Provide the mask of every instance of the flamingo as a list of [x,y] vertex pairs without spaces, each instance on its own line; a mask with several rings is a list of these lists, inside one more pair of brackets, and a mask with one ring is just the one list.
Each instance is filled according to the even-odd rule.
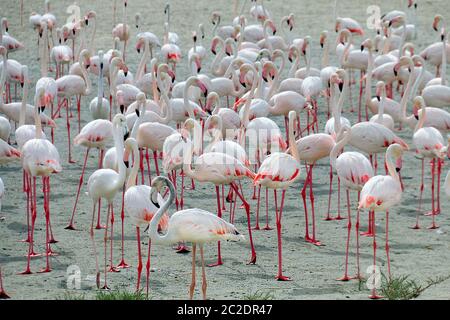
[[19,160],[21,157],[21,152],[11,146],[6,142],[1,139],[0,140],[0,164],[4,164],[15,161]]
[[[222,219],[211,213],[200,209],[189,209],[176,212],[171,216],[167,224],[167,232],[163,236],[158,233],[158,226],[164,214],[173,202],[174,198],[174,188],[171,182],[165,177],[157,177],[152,182],[151,187],[152,189],[150,197],[152,204],[159,208],[150,223],[149,234],[150,240],[155,243],[170,244],[178,242],[182,240],[193,242],[192,265],[192,282],[189,289],[189,298],[192,299],[195,287],[195,261],[197,244],[199,245],[202,265],[202,290],[203,298],[206,299],[207,284],[204,259],[203,248],[204,243],[225,240],[229,240],[236,241],[245,239],[233,225],[228,223]],[[158,195],[164,187],[169,187],[169,199],[160,206],[157,201]]]
[[71,106],[71,97],[76,96],[77,98],[78,126],[80,133],[81,123],[81,96],[86,96],[90,95],[91,91],[91,82],[87,73],[88,63],[86,66],[86,61],[89,56],[89,51],[85,49],[80,55],[79,60],[80,65],[82,65],[82,71],[83,77],[76,75],[67,75],[57,79],[56,83],[58,87],[58,97],[62,98],[64,99],[59,108],[64,104],[66,105],[66,123],[68,134],[68,150],[69,148],[68,161],[70,163],[76,163],[72,160],[71,149],[70,127],[69,114],[69,110]]
[[58,41],[58,45],[53,47],[50,53],[51,60],[55,63],[56,67],[56,78],[58,79],[64,75],[64,65],[69,65],[74,58],[73,49],[68,46],[63,44],[62,39],[63,37],[61,29],[58,28],[56,31]]
[[[282,262],[282,253],[281,222],[284,204],[286,190],[300,177],[301,169],[299,161],[301,161],[299,151],[296,146],[293,132],[294,128],[294,121],[296,117],[295,111],[291,111],[289,114],[289,126],[290,132],[289,136],[292,156],[286,153],[280,152],[273,153],[263,161],[253,181],[254,185],[263,186],[274,190],[276,221],[278,245],[278,273],[276,277],[277,281],[287,281],[292,280],[288,277],[283,275]],[[282,195],[280,207],[277,204],[277,189],[282,189]]]
[[378,114],[373,116],[370,120],[370,122],[375,122],[379,123],[383,125],[392,131],[394,130],[394,126],[395,126],[393,118],[389,115],[384,114],[384,109],[386,102],[387,97],[386,96],[386,86],[384,82],[381,81],[377,83],[376,89],[376,93],[377,99],[380,103],[378,111]]
[[[255,174],[237,159],[225,153],[213,152],[204,153],[197,158],[195,162],[195,169],[191,168],[193,149],[192,144],[188,144],[183,153],[183,171],[186,175],[195,180],[201,182],[209,182],[214,184],[216,188],[217,202],[217,215],[220,219],[222,215],[222,207],[220,198],[219,185],[230,185],[233,190],[243,202],[247,217],[247,223],[251,249],[251,258],[249,264],[256,264],[256,252],[254,247],[250,223],[250,207],[240,190],[235,181],[245,178],[254,179]],[[218,242],[218,256],[217,263],[210,266],[218,266],[223,264],[220,249],[220,242]],[[193,119],[191,118],[186,120],[185,127],[192,126]]]
[[[359,202],[358,209],[368,209],[375,212],[386,212],[386,244],[385,246],[387,258],[388,272],[390,278],[391,275],[389,249],[389,210],[401,202],[402,194],[403,192],[400,179],[398,172],[400,170],[402,159],[402,155],[407,148],[397,143],[390,145],[386,152],[386,161],[389,175],[384,176],[378,175],[373,177],[368,180],[362,189]],[[373,239],[373,265],[376,266],[376,250],[377,246],[376,239],[376,231],[375,218],[372,219]],[[378,299],[382,297],[376,294],[376,286],[374,285],[369,299]],[[375,267],[373,271],[375,273]]]
[[[132,155],[135,160],[126,184],[126,191],[124,197],[124,204],[125,212],[129,215],[131,222],[136,228],[138,251],[138,266],[137,264],[138,277],[136,291],[139,292],[142,267],[141,244],[140,238],[141,228],[148,227],[150,222],[159,208],[164,202],[163,198],[159,194],[158,199],[158,206],[153,204],[150,199],[152,188],[145,185],[136,185],[137,176],[139,168],[139,162],[138,164],[139,154],[138,145],[136,140],[132,138],[128,138],[125,142],[125,150],[132,151]],[[159,224],[159,230],[164,232],[167,228],[167,222],[169,217],[164,214]],[[147,295],[148,293],[148,286],[150,267],[150,254],[146,265],[147,277]]]
[[93,119],[109,119],[111,110],[110,102],[104,98],[103,82],[104,66],[103,61],[104,55],[103,51],[99,51],[98,55],[100,60],[100,71],[98,77],[98,94],[96,98],[92,99],[89,108]]
[[[330,165],[335,168],[340,179],[347,190],[347,207],[348,213],[347,234],[345,268],[344,276],[338,279],[341,281],[348,281],[353,278],[348,276],[348,260],[350,237],[352,225],[349,191],[354,190],[358,192],[358,202],[359,200],[360,193],[364,185],[374,174],[373,169],[368,159],[360,153],[356,152],[347,152],[341,153],[345,145],[349,142],[351,135],[351,128],[347,126],[343,126],[338,134],[340,140],[333,148],[330,154]],[[357,266],[357,272],[356,279],[360,279],[359,246],[359,229],[360,213],[358,208],[355,228],[356,236]]]
[[30,261],[33,254],[35,220],[37,216],[37,207],[36,178],[40,176],[42,179],[44,198],[44,208],[46,223],[46,266],[41,272],[51,272],[49,256],[53,254],[50,247],[50,175],[60,173],[62,170],[60,163],[59,153],[55,146],[47,140],[42,138],[41,122],[39,120],[38,114],[41,107],[38,103],[44,94],[44,90],[40,89],[38,93],[35,97],[35,138],[27,141],[22,148],[22,154],[21,158],[22,162],[22,166],[28,178],[28,186],[31,186],[31,201],[32,205],[31,210],[32,215],[31,220],[31,229],[26,270],[21,274],[31,274]]
[[165,7],[164,12],[167,16],[167,32],[168,42],[172,44],[178,45],[179,41],[179,37],[177,33],[171,32],[170,31],[171,24],[170,23],[171,7],[169,3],[167,3]]
[[217,36],[223,40],[225,40],[229,38],[236,39],[237,37],[236,28],[235,30],[234,26],[228,25],[224,26],[220,26],[221,22],[221,16],[220,12],[216,11],[213,11],[211,15],[210,20],[213,26],[213,37]]
[[130,27],[127,23],[127,12],[128,0],[124,0],[123,3],[124,7],[123,12],[123,22],[115,26],[113,30],[112,31],[113,38],[117,38],[116,37],[120,39],[120,41],[124,43],[123,48],[123,61],[126,61],[126,54],[127,42],[129,41],[130,35]]
[[[416,224],[412,229],[419,229],[419,214],[421,211],[423,190],[424,188],[424,162],[426,158],[431,158],[431,163],[430,161],[432,180],[431,190],[432,198],[432,210],[430,214],[433,218],[432,224],[428,229],[436,229],[435,216],[440,213],[440,182],[442,162],[446,155],[447,148],[441,133],[435,127],[424,127],[424,123],[426,118],[426,109],[423,97],[419,96],[414,99],[414,103],[417,108],[418,105],[421,109],[419,120],[414,131],[413,142],[416,148],[416,155],[422,162],[422,170],[420,191],[419,204],[417,212]],[[436,161],[437,163],[437,208],[435,205],[435,177]]]
[[111,216],[111,234],[110,271],[115,271],[112,260],[112,240],[114,221],[114,199],[116,195],[123,186],[126,178],[126,168],[123,161],[124,147],[124,134],[127,130],[126,123],[126,118],[121,114],[117,114],[113,120],[113,130],[114,142],[117,154],[119,172],[109,169],[98,169],[89,177],[88,184],[88,195],[91,199],[93,204],[92,219],[90,233],[93,246],[96,263],[96,280],[97,288],[100,288],[100,275],[97,255],[94,237],[94,220],[96,205],[102,197],[108,201],[108,206],[104,242],[104,270],[105,272],[103,289],[108,289],[107,278],[107,250],[108,228],[109,221]]
[[433,28],[437,33],[440,24],[441,26],[441,33],[442,37],[440,42],[437,42],[430,45],[421,52],[420,55],[423,59],[427,61],[431,64],[436,67],[436,76],[440,75],[440,69],[443,59],[442,61],[444,50],[444,46],[445,48],[446,56],[446,60],[449,61],[450,59],[450,44],[445,42],[445,34],[447,31],[447,25],[445,20],[442,15],[437,14],[433,21]]
[[9,120],[6,118],[2,116],[0,116],[0,139],[6,141],[9,139],[11,130],[11,126]]
[[1,21],[0,43],[0,45],[4,46],[8,51],[9,52],[15,52],[15,51],[24,49],[25,47],[22,43],[13,37],[8,34],[7,35],[8,29],[8,21],[6,18],[2,18]]

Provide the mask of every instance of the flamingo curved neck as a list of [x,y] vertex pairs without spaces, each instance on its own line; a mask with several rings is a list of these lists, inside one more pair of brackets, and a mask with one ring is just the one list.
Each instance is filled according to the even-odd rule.
[[[411,95],[413,78],[411,73],[410,73],[406,89],[405,90],[404,94],[401,100],[400,106],[401,114],[402,121],[407,121],[406,113],[407,105]],[[424,64],[416,81],[417,86],[419,85],[423,77],[425,71]],[[410,68],[412,71],[416,67],[412,64],[411,63]]]
[[386,153],[385,160],[386,158],[386,164],[388,171],[389,175],[393,178],[398,182],[400,182],[400,179],[398,174],[395,168],[395,164],[394,163],[391,149],[388,148],[388,150]]
[[150,47],[148,39],[145,39],[144,44],[144,52],[139,64],[136,74],[136,77],[135,81],[136,83],[141,80],[144,75],[144,73],[145,67],[148,61],[150,53]]
[[341,114],[344,102],[347,96],[349,89],[349,77],[347,72],[345,72],[344,79],[343,89],[340,95],[336,109],[336,115],[334,118],[335,133],[338,134],[338,133],[341,129]]
[[324,48],[324,50],[322,58],[322,69],[325,68],[329,66],[329,43],[327,38],[325,41]]
[[288,137],[289,141],[289,145],[291,152],[292,156],[300,163],[301,161],[300,156],[295,139],[294,132],[294,123],[296,116],[294,113],[293,117],[291,113],[289,116],[289,124],[288,122],[289,132]]
[[221,43],[221,48],[219,51],[216,55],[211,65],[211,73],[216,76],[218,76],[220,73],[220,61],[222,61],[225,54],[226,47],[224,42],[222,39],[218,39],[219,43]]
[[194,84],[195,80],[196,79],[190,78],[186,81],[183,94],[184,106],[186,111],[188,112],[189,118],[195,119],[195,116],[193,108],[190,103],[189,101],[188,92],[189,88]]
[[295,72],[297,71],[300,64],[300,54],[297,48],[295,48],[296,56],[295,60],[290,69],[288,75],[289,78],[291,78],[295,77]]
[[132,152],[134,161],[133,166],[130,173],[129,178],[128,177],[126,188],[127,190],[131,187],[135,186],[139,169],[139,161],[138,163],[139,155],[139,150],[137,144],[133,144],[132,148]]
[[421,107],[421,113],[419,113],[419,120],[417,124],[416,125],[414,132],[415,133],[422,128],[425,122],[426,118],[426,109],[425,105],[422,104]]
[[117,191],[120,187],[122,187],[125,182],[126,176],[126,168],[124,162],[123,163],[124,157],[124,145],[122,129],[121,127],[116,127],[112,130],[114,130],[114,139],[117,157],[117,161],[119,170],[118,175],[119,175],[119,179],[115,181],[113,181],[117,184],[115,186]]
[[336,143],[332,150],[330,154],[330,161],[333,168],[336,168],[336,162],[339,154],[341,154],[344,148],[350,140],[351,136],[351,133],[349,132],[345,132],[343,137]]
[[374,62],[372,48],[368,48],[368,66],[366,74],[366,82],[365,101],[367,107],[370,104],[371,100],[372,79],[372,74]]
[[[164,235],[159,234],[158,230],[158,226],[161,219],[164,214],[169,208],[173,202],[175,197],[175,192],[174,187],[170,184],[166,184],[169,189],[169,196],[167,200],[161,206],[158,210],[153,218],[150,223],[149,230],[149,236],[153,242],[158,243],[166,243],[170,244],[177,241],[173,238],[173,234],[170,227],[170,219],[167,233]],[[153,197],[153,192],[157,192],[152,190],[152,194],[151,197]]]

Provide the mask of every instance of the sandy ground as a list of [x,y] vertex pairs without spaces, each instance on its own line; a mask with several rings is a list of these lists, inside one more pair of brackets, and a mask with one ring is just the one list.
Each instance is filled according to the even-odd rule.
[[[356,281],[344,283],[334,280],[342,275],[345,254],[346,220],[328,222],[322,221],[326,210],[328,186],[328,164],[326,158],[316,167],[315,174],[316,209],[318,237],[326,246],[316,247],[304,242],[304,213],[299,192],[305,176],[288,191],[283,221],[284,263],[285,274],[293,277],[293,281],[280,283],[274,280],[276,269],[276,231],[257,231],[253,232],[258,257],[256,265],[249,266],[245,264],[249,256],[249,247],[247,242],[224,244],[223,249],[224,266],[207,269],[209,282],[208,295],[214,299],[241,299],[255,291],[270,292],[278,299],[366,299],[369,293],[364,284],[360,287]],[[90,223],[91,201],[82,192],[77,215],[77,225],[81,231],[68,231],[64,229],[70,217],[80,173],[84,149],[75,149],[76,165],[66,164],[66,142],[65,119],[59,119],[56,144],[64,161],[62,173],[52,177],[51,207],[54,235],[60,242],[52,247],[59,255],[52,258],[52,273],[21,276],[16,274],[25,269],[27,245],[18,241],[26,236],[25,199],[21,191],[21,170],[19,162],[0,167],[0,174],[5,183],[6,190],[0,227],[0,261],[4,275],[4,284],[9,294],[16,299],[55,299],[69,292],[92,297],[96,294],[91,282],[84,280],[96,271],[87,229]],[[430,277],[449,275],[450,244],[448,212],[449,202],[442,196],[442,215],[436,217],[441,229],[433,231],[425,229],[414,231],[409,228],[415,219],[420,173],[420,163],[411,152],[404,157],[403,175],[406,188],[401,205],[392,210],[390,222],[392,268],[394,275],[409,275],[421,283]],[[155,246],[152,253],[151,296],[155,299],[175,299],[186,298],[190,275],[191,256],[175,254],[170,247]],[[332,29],[332,0],[298,1],[289,0],[282,3],[273,1],[266,3],[278,23],[282,15],[294,12],[297,22],[296,35],[304,36],[310,34],[313,38],[313,65],[318,66],[320,53],[317,39],[321,30]],[[231,1],[172,1],[173,30],[180,35],[184,52],[191,46],[190,34],[201,21],[206,25],[208,43],[211,37],[209,15],[212,10],[222,10],[224,21],[229,21],[232,14]],[[37,80],[39,67],[36,58],[36,36],[27,25],[21,30],[17,3],[0,0],[1,13],[10,21],[10,33],[24,42],[28,48],[9,56],[30,66],[33,83]],[[132,291],[135,285],[137,252],[134,228],[125,220],[126,243],[125,260],[134,267],[109,275],[112,288]],[[98,16],[96,50],[111,48],[112,8],[111,1],[95,1],[79,0],[82,11],[95,10]],[[130,25],[134,25],[134,13],[141,12],[145,28],[162,36],[163,12],[163,1],[130,0],[128,17]],[[419,1],[419,38],[416,43],[420,49],[437,40],[437,35],[430,29],[434,13],[444,13],[449,18],[446,1]],[[340,12],[364,22],[367,6],[374,3],[380,5],[384,11],[399,7],[401,1],[359,1],[357,6],[354,1],[341,1]],[[187,191],[186,208],[197,207],[214,211],[215,197],[211,184],[199,185],[195,191]],[[450,299],[450,279],[426,291],[421,297],[427,299]],[[67,268],[72,265],[79,266],[82,280],[82,290],[67,290],[66,283]],[[384,215],[378,215],[379,253],[377,263],[386,273],[384,247]],[[368,238],[361,238],[361,264],[363,273],[371,265],[372,241]],[[36,250],[42,253],[45,233],[44,215],[39,210],[36,228]],[[71,1],[53,1],[52,10],[61,21],[69,15],[64,12]],[[43,11],[41,1],[25,1],[25,23],[31,11]],[[246,235],[246,222],[244,210],[237,210],[236,226]],[[119,220],[117,216],[115,238],[115,263],[119,263]],[[83,98],[82,115],[83,124],[90,120],[87,106],[92,97]],[[89,159],[86,178],[95,170],[98,156],[94,152]],[[135,70],[139,56],[130,48],[128,52],[130,69]],[[211,245],[206,248],[206,258],[208,263],[215,262],[216,246]],[[45,258],[32,259],[32,270],[37,271],[45,265]],[[411,144],[411,130],[404,130],[398,134]],[[178,70],[180,75],[187,76],[185,56],[183,65]],[[251,196],[252,187],[246,181],[245,186],[247,199]],[[97,245],[101,246],[103,231],[96,233]],[[355,256],[350,257],[351,274],[355,269]],[[425,206],[430,207],[430,194],[426,191]],[[320,128],[324,125],[326,114],[320,114]],[[367,217],[363,213],[361,227],[365,230]],[[424,227],[430,223],[429,217],[422,219]],[[252,218],[255,210],[255,201],[251,201]],[[325,111],[325,102],[320,99],[319,104]],[[355,114],[347,113],[347,117],[355,120]],[[120,198],[116,202],[116,213],[120,207]],[[426,179],[426,189],[430,188],[430,180]],[[272,225],[274,209],[270,208]],[[122,10],[119,6],[118,15],[120,20]],[[356,195],[352,195],[354,209]],[[444,166],[443,175],[449,169]],[[73,121],[73,135],[76,126]],[[42,207],[42,197],[38,206]]]

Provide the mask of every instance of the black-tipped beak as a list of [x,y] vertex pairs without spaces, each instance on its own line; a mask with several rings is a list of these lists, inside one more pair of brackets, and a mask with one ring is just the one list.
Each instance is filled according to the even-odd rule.
[[102,69],[104,68],[104,64],[102,62],[100,65],[101,70]]
[[208,95],[208,90],[205,90],[204,95],[206,98]]
[[401,171],[401,168],[396,168],[396,171],[397,173]]
[[138,118],[139,116],[140,118],[140,112],[137,108],[135,111],[135,112]]
[[306,55],[306,50],[304,50],[302,51],[303,55]]
[[339,83],[338,87],[339,87],[340,92],[344,91],[343,90],[344,84],[343,83]]
[[128,73],[128,71],[125,71],[124,74],[125,77],[127,77]]
[[293,29],[292,25],[289,30],[292,31]]
[[120,105],[120,110],[121,114],[124,114],[125,108],[125,106],[124,105]]
[[323,49],[324,48],[324,44],[322,43],[320,43],[321,48]]
[[364,46],[361,46],[361,52],[365,51],[364,50]]
[[129,161],[124,161],[124,166],[125,164],[126,168],[129,168]]
[[389,24],[389,29],[392,25],[392,21],[390,21]]
[[277,33],[276,29],[274,32],[273,30],[273,35],[276,35],[276,31]]
[[210,115],[212,115],[212,111],[208,109],[205,111]]
[[139,48],[138,47],[137,52],[139,55],[141,50]]
[[212,20],[212,24],[215,26],[217,24],[213,21]]
[[39,37],[42,38],[43,34],[42,32],[39,32]]
[[72,29],[72,32],[75,37],[76,34],[76,30],[74,29]]
[[247,87],[245,82],[240,82],[240,83],[245,89]]
[[87,64],[86,67],[86,69],[89,69],[90,68],[90,64]]
[[441,36],[441,41],[444,41],[445,40],[445,36],[443,33]]
[[293,61],[291,57],[288,58],[288,59],[291,64]]
[[267,77],[263,76],[263,80],[266,82],[268,82],[268,81]]
[[87,19],[85,19],[85,23],[87,27],[89,24],[89,20]]
[[378,94],[376,97],[379,103],[381,100],[381,98]]
[[416,9],[418,8],[418,4],[416,2],[414,5],[415,10]]
[[130,136],[130,132],[127,131],[124,136],[124,140],[127,140]]
[[216,55],[216,51],[212,49],[211,52],[215,55]]
[[159,87],[157,87],[158,94],[159,93],[161,93],[161,91]]
[[202,68],[200,67],[197,68],[197,73],[200,73]]
[[437,33],[438,29],[437,27],[433,27],[434,31],[436,31]]
[[419,115],[414,115],[415,119],[418,120],[419,120]]
[[41,106],[40,109],[42,114],[45,110],[45,106]]
[[226,53],[227,56],[231,56],[231,53],[227,52]]
[[398,75],[397,69],[396,71],[394,68],[394,74],[396,78]]

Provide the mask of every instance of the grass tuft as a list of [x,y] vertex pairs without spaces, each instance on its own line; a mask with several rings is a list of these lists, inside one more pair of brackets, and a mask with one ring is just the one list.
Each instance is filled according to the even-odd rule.
[[243,300],[275,300],[275,296],[273,292],[267,291],[265,292],[261,290],[257,290],[257,291],[251,293],[244,296]]
[[96,295],[96,300],[148,300],[152,298],[146,298],[146,294],[140,291],[138,292],[116,291],[98,291]]

